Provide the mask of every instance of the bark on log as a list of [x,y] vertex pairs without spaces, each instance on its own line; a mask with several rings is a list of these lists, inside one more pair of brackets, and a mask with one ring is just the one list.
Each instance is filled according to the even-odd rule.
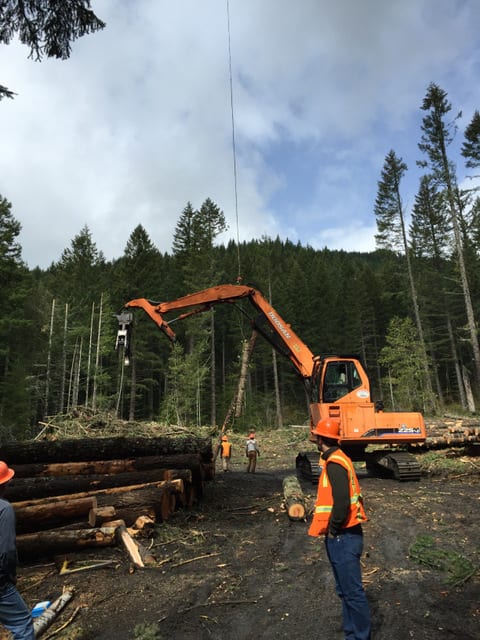
[[156,469],[160,470],[162,466],[157,457],[150,456],[138,459],[142,462],[137,463],[137,459],[132,458],[115,460],[84,461],[76,462],[50,463],[15,464],[11,466],[15,471],[15,478],[38,477],[51,477],[75,475],[116,474],[152,469]]
[[167,483],[162,486],[149,486],[141,487],[125,492],[107,496],[97,496],[99,503],[103,501],[107,502],[115,508],[116,516],[124,520],[127,526],[131,526],[139,515],[146,515],[153,516],[156,521],[160,522],[168,520],[176,508],[176,494],[183,492],[183,483],[180,479],[176,481]]
[[17,548],[19,557],[21,561],[28,558],[53,555],[64,552],[82,549],[88,547],[97,547],[112,546],[116,544],[115,535],[115,527],[108,528],[92,528],[76,530],[54,530],[56,529],[32,533],[17,535]]
[[286,476],[283,481],[283,487],[286,511],[289,518],[294,521],[303,520],[306,514],[305,505],[305,498],[299,482],[296,476]]
[[7,499],[12,502],[23,500],[30,500],[52,496],[64,495],[86,491],[85,492],[124,486],[144,484],[157,481],[168,480],[173,474],[168,470],[162,469],[128,473],[93,475],[68,475],[64,477],[59,477],[13,478],[7,487],[6,494]]
[[182,483],[177,480],[172,481],[160,481],[135,485],[131,485],[87,492],[81,492],[73,494],[69,494],[16,502],[15,501],[14,506],[21,507],[32,505],[37,505],[57,502],[61,503],[65,501],[81,498],[88,498],[93,496],[97,498],[97,506],[105,506],[113,504],[115,501],[114,496],[121,495],[138,489],[147,488],[161,488],[167,486],[173,487],[177,491],[182,490]]
[[48,503],[37,505],[19,506],[13,503],[16,520],[17,533],[26,533],[48,529],[64,525],[69,522],[80,521],[80,520],[87,521],[89,512],[97,506],[97,501],[96,497],[87,497],[58,502]]
[[[96,498],[96,506],[101,507],[107,506],[115,508],[116,517],[124,519],[128,526],[141,514],[152,515],[159,521],[167,520],[176,508],[177,496],[182,496],[184,489],[184,482],[180,479],[170,481],[161,481],[141,485],[137,485],[100,490],[92,492],[85,492],[13,503],[14,510],[23,508],[57,504],[60,509],[70,501],[88,498]],[[184,502],[184,497],[179,499]]]
[[154,438],[136,437],[91,438],[56,440],[58,441],[29,441],[4,444],[0,449],[0,459],[7,461],[9,465],[14,465],[36,463],[43,463],[104,460],[116,458],[120,459],[134,457],[187,454],[200,454],[202,461],[208,464],[212,459],[212,444],[210,438],[201,438],[190,435],[186,437],[160,437]]

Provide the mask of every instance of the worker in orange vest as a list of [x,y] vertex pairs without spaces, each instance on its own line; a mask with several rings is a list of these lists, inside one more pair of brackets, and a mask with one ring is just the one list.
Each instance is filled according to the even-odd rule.
[[226,435],[222,435],[219,450],[222,463],[222,468],[224,472],[229,471],[229,465],[232,453],[232,444],[228,441],[228,437]]
[[369,607],[362,582],[360,559],[363,551],[363,540],[362,523],[367,521],[360,487],[352,461],[339,447],[340,426],[338,421],[331,419],[321,419],[312,431],[317,436],[317,445],[321,455],[322,470],[320,475],[313,519],[308,532],[312,536],[324,536],[327,556],[332,568],[336,584],[336,590],[342,602],[343,625],[346,640],[371,640],[371,624]]

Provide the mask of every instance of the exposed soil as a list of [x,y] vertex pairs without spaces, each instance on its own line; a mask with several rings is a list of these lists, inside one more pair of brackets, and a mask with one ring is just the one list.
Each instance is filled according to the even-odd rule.
[[[121,548],[91,550],[69,556],[71,560],[113,558],[113,566],[60,576],[56,565],[49,563],[20,567],[18,586],[29,605],[59,596],[65,584],[75,588],[75,597],[42,638],[47,638],[79,608],[74,620],[53,637],[61,639],[130,640],[137,638],[218,640],[342,638],[340,604],[322,542],[307,535],[308,522],[291,522],[282,508],[284,477],[294,473],[295,455],[302,447],[296,442],[278,441],[258,433],[262,454],[255,474],[245,473],[242,438],[235,443],[232,470],[223,474],[218,463],[216,479],[207,483],[201,504],[177,512],[169,522],[157,526],[149,537],[157,565],[130,573],[127,556]],[[371,608],[374,640],[425,640],[452,639],[473,640],[480,638],[480,458],[465,459],[463,470],[448,477],[422,476],[420,482],[401,483],[369,476],[358,470],[370,522],[365,526],[364,580]],[[438,552],[431,555],[444,563],[459,553],[471,563],[453,586],[449,572],[419,563],[409,556],[410,546],[422,535],[430,535]],[[311,505],[316,487],[302,479],[302,487]],[[477,571],[466,579],[471,564]],[[140,634],[139,624],[150,625]]]

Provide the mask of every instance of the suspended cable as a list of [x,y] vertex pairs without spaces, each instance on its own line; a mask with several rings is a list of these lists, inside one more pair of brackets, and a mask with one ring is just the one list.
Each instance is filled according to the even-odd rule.
[[238,269],[237,282],[241,282],[241,268],[240,251],[239,228],[238,200],[237,179],[236,145],[235,136],[235,121],[234,112],[233,91],[232,68],[231,43],[230,22],[230,15],[229,0],[226,0],[227,16],[228,40],[229,71],[230,93],[231,118],[232,134],[232,145],[233,165],[234,187],[235,208],[236,224],[237,246],[237,253]]

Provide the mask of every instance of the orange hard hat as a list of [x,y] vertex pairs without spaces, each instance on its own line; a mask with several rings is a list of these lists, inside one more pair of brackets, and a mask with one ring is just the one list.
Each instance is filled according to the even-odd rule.
[[336,420],[328,418],[324,418],[318,422],[311,432],[315,434],[327,438],[338,439],[340,435],[340,423]]
[[226,441],[228,439],[226,435],[222,435],[221,439],[222,441]]
[[15,472],[13,469],[9,468],[5,462],[1,461],[0,462],[0,484],[3,484],[9,481],[14,476]]

